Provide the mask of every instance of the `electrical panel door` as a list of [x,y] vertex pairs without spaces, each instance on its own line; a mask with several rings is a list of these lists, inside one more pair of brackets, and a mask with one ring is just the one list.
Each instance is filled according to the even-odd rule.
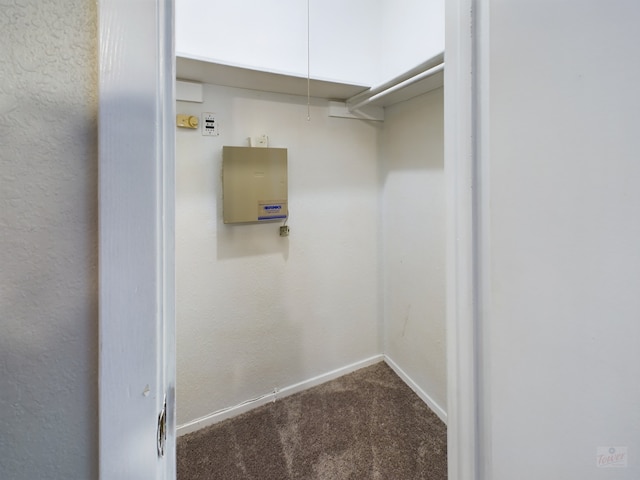
[[288,214],[287,148],[263,148],[223,146],[223,220],[225,224],[269,221],[286,219]]

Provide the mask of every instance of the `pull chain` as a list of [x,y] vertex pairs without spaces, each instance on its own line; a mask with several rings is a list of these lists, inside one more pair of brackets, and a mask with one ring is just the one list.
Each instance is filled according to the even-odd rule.
[[310,0],[307,0],[307,121],[310,121]]

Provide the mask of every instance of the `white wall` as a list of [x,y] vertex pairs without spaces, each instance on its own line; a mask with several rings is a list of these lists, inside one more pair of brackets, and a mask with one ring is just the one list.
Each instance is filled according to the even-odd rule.
[[[489,115],[484,126],[490,131],[488,164],[490,183],[489,317],[484,327],[487,369],[483,382],[488,392],[485,419],[490,442],[490,478],[497,480],[554,478],[591,479],[640,479],[640,320],[640,214],[640,175],[638,122],[640,65],[637,61],[639,3],[631,1],[607,2],[566,1],[553,3],[531,0],[491,1],[490,59],[479,68],[490,68]],[[628,467],[605,471],[596,467],[596,448],[601,446],[628,447]]]
[[[378,246],[378,146],[381,124],[329,117],[327,101],[312,99],[311,122],[307,122],[306,98],[204,85],[205,104],[178,102],[178,113],[216,112],[222,128],[220,137],[204,137],[197,131],[177,130],[177,186],[176,201],[177,231],[177,387],[178,425],[221,409],[364,359],[381,352]],[[290,238],[278,236],[278,223],[246,225],[223,225],[221,218],[221,153],[223,145],[246,145],[246,137],[267,132],[271,146],[289,148],[289,172]]]
[[[307,76],[307,2],[298,0],[282,0],[267,2],[260,0],[225,1],[215,0],[177,0],[176,5],[176,50],[178,55],[201,58],[221,63],[303,76]],[[380,22],[380,0],[323,0],[319,2],[311,0],[310,5],[310,68],[312,78],[367,84],[375,74]]]
[[97,179],[96,96],[97,48],[96,5],[87,1],[45,2],[27,0],[3,4],[0,16],[2,80],[0,86],[0,263],[0,479],[97,479],[97,353],[98,349],[97,278]]
[[[373,86],[384,82],[404,72],[444,50],[444,0],[310,0],[310,67],[312,77]],[[307,3],[299,0],[282,0],[267,2],[256,0],[233,1],[177,0],[176,5],[176,50],[179,55],[201,58],[216,62],[303,76],[307,75]]]
[[382,0],[382,19],[379,49],[377,56],[376,74],[374,84],[379,84],[408,70],[426,60],[444,51],[444,0]]
[[[178,267],[204,275],[178,274],[178,302],[202,323],[222,314],[223,320],[206,325],[206,338],[228,328],[228,334],[238,338],[238,343],[228,342],[225,335],[184,356],[184,350],[196,340],[202,342],[197,331],[179,327],[179,383],[179,423],[185,422],[309,376],[310,372],[322,373],[322,369],[282,371],[282,377],[265,375],[251,365],[254,361],[268,369],[291,358],[295,337],[306,333],[292,331],[283,310],[297,310],[296,302],[264,303],[265,299],[289,294],[288,279],[299,289],[323,285],[329,277],[319,270],[302,288],[297,280],[298,272],[282,265],[299,263],[289,258],[288,245],[264,226],[240,227],[211,226],[212,208],[220,208],[205,197],[219,197],[219,186],[212,177],[191,171],[179,179],[178,203],[179,234]],[[326,126],[341,125],[344,143],[338,145],[323,133],[322,150],[329,148],[339,157],[349,154],[342,149],[356,149],[355,155],[374,167],[380,154],[390,159],[383,169],[384,184],[379,192],[368,191],[373,203],[362,203],[367,212],[375,210],[377,192],[385,197],[381,205],[387,212],[368,227],[379,229],[364,244],[368,250],[384,235],[387,247],[375,259],[386,262],[386,353],[444,410],[446,400],[444,337],[443,165],[442,152],[442,91],[389,109],[384,142],[362,149],[359,130],[370,131],[373,127],[354,120],[323,119],[327,111],[319,110]],[[353,0],[346,2],[311,2],[312,76],[372,84],[381,83],[444,50],[444,1],[405,0],[401,2]],[[306,2],[275,2],[266,9],[263,2],[193,2],[184,0],[177,3],[177,52],[182,54],[272,71],[306,75]],[[219,139],[197,137],[194,132],[178,131],[178,159],[185,155],[202,157],[211,145],[217,145],[215,165],[208,150],[206,167],[218,169],[221,144],[244,144],[248,135],[256,135],[274,128],[280,128],[280,146],[299,140],[302,99],[207,87],[209,92],[221,92],[203,105],[178,104],[186,113],[225,109],[220,120],[227,125]],[[246,276],[247,270],[257,270],[256,285],[270,277],[269,288],[259,287],[252,306],[243,300],[248,294],[229,283],[227,275]],[[256,314],[265,328],[274,328],[275,346],[254,343],[251,337],[265,332],[255,326],[243,327]],[[238,299],[245,307],[239,312],[224,311],[219,304],[226,295]],[[226,376],[201,383],[206,371],[223,369],[231,361],[237,371],[227,370]],[[383,288],[371,281],[361,286],[366,298]],[[355,210],[339,212],[332,222],[348,223]],[[310,236],[325,243],[330,226],[324,226]],[[300,142],[300,152],[316,155],[314,143]],[[246,248],[253,258],[222,262],[231,248],[234,256],[247,256]],[[189,202],[194,190],[200,191],[200,213]],[[240,345],[252,345],[237,363],[232,360]],[[305,248],[307,262],[319,262],[317,250]],[[324,194],[334,198],[326,186],[333,180],[325,174],[320,183]],[[229,274],[202,268],[209,263],[228,270]],[[272,116],[274,102],[282,108],[281,114]],[[372,335],[377,335],[378,324],[368,324]],[[236,232],[255,231],[247,240]],[[329,334],[340,336],[344,326]],[[234,386],[220,390],[220,382]],[[410,188],[418,200],[407,197]],[[218,252],[209,249],[215,239]],[[336,177],[345,166],[337,164]],[[218,293],[217,283],[225,284],[223,289]],[[362,173],[353,171],[353,181]],[[191,219],[180,219],[186,211]],[[205,366],[201,358],[212,358]],[[196,188],[206,178],[207,185]],[[245,319],[234,325],[236,317]],[[293,205],[293,220],[298,216]],[[349,180],[343,188],[351,189]]]
[[439,89],[409,101],[397,104],[386,109],[382,147],[382,194],[383,216],[382,221],[385,330],[384,339],[384,353],[402,369],[442,410],[446,410],[445,293],[445,231],[443,136],[443,89]]

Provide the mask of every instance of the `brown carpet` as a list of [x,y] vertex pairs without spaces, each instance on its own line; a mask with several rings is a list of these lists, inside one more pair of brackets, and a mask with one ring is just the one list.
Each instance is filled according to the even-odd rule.
[[345,479],[358,480],[412,480],[416,479],[442,480],[447,478],[446,427],[424,403],[385,363],[381,362],[324,384],[285,398],[178,439],[177,452],[178,480],[294,480],[312,479],[323,480]]

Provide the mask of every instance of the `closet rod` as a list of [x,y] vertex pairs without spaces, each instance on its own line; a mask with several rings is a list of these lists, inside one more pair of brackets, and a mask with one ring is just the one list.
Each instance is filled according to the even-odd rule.
[[356,95],[350,98],[345,102],[350,111],[356,110],[376,99],[380,98],[392,92],[435,74],[443,70],[444,66],[444,51],[429,59],[404,73],[376,87]]

